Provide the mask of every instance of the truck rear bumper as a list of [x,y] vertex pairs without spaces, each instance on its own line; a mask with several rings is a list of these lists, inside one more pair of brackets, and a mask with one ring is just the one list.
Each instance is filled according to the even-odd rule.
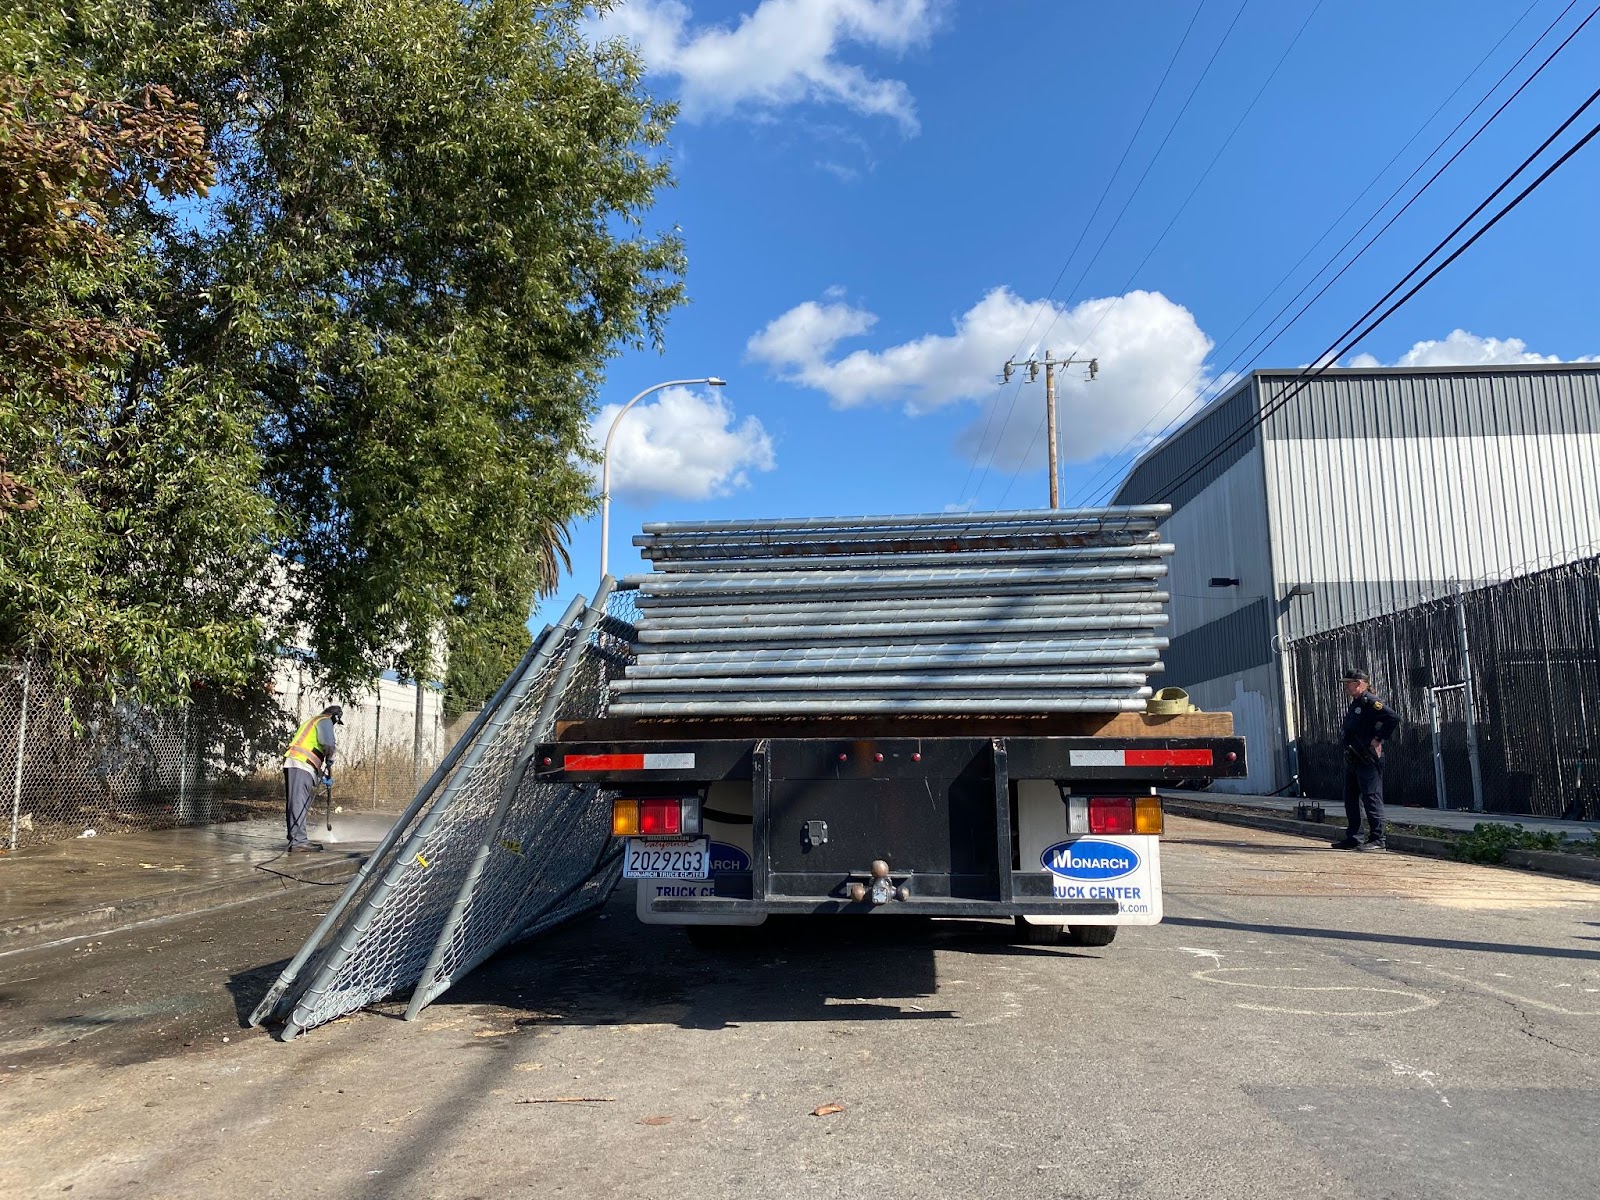
[[720,897],[653,897],[647,904],[652,914],[742,918],[771,915],[830,915],[921,916],[975,918],[1002,918],[1020,915],[1039,916],[1069,921],[1074,917],[1102,917],[1118,915],[1116,900],[1071,900],[1036,897],[1018,898],[1010,902],[949,897],[922,897],[877,904],[867,901],[858,902],[826,896],[791,896],[757,900]]

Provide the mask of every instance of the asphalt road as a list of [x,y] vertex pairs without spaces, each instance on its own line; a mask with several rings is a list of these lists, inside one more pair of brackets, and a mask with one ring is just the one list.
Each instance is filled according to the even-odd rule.
[[329,897],[304,896],[0,961],[0,1195],[23,1196],[637,1197],[1288,1197],[1590,1200],[1600,1193],[1600,886],[1402,856],[1339,855],[1298,838],[1175,820],[1166,853],[1168,921],[1091,952],[1010,946],[999,924],[787,925],[744,953],[703,954],[676,932],[646,931],[621,892],[604,914],[495,960],[408,1025],[387,1005],[281,1045],[240,1022]]

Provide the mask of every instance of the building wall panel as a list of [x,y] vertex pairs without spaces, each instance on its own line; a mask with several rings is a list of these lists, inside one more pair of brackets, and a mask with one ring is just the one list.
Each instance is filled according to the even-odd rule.
[[1216,781],[1212,790],[1240,794],[1261,794],[1276,791],[1287,783],[1286,759],[1282,751],[1285,744],[1278,665],[1270,663],[1214,680],[1203,681],[1188,689],[1193,703],[1207,711],[1233,713],[1235,733],[1246,738],[1247,775],[1240,779]]

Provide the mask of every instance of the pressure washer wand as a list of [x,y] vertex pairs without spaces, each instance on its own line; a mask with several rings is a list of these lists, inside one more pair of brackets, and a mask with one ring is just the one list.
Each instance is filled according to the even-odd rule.
[[331,833],[333,829],[331,820],[332,810],[332,792],[333,788],[331,776],[324,775],[325,783],[324,787],[325,793],[325,816],[326,830]]

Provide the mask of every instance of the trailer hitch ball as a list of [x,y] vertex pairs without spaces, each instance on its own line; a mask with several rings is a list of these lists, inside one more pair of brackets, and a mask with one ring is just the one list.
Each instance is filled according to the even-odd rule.
[[849,884],[848,891],[849,899],[853,902],[859,903],[865,901],[867,894],[867,889],[865,885],[859,882]]
[[875,880],[888,879],[890,868],[886,860],[878,859],[872,862],[870,870],[872,876]]

